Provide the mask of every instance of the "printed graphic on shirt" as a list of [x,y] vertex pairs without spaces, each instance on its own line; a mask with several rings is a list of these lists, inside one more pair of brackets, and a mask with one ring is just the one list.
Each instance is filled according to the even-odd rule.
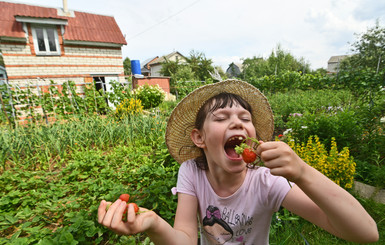
[[229,225],[223,220],[221,218],[221,214],[220,210],[216,207],[212,206],[209,206],[206,210],[206,215],[203,220],[203,228],[211,242],[214,244],[216,244],[220,245],[224,244],[228,241],[233,237],[233,232]]
[[[248,216],[244,213],[238,214],[235,210],[224,207],[222,211],[217,207],[210,205],[206,210],[206,215],[203,220],[203,229],[208,236],[207,236],[213,244],[224,244],[229,241],[233,242],[237,242],[240,244],[245,244],[247,235],[252,232],[253,217]],[[230,227],[238,227],[238,229],[234,230]]]

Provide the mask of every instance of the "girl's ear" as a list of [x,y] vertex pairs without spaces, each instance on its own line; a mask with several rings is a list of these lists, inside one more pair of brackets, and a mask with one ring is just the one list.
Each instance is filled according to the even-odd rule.
[[200,131],[197,129],[193,129],[190,136],[191,138],[191,139],[198,148],[203,148],[205,147],[204,138]]

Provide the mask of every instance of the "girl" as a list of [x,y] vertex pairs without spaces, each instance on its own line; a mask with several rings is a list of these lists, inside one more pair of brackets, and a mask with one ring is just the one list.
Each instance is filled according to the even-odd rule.
[[[199,226],[201,244],[268,244],[269,230],[272,215],[281,206],[319,226],[331,233],[346,240],[363,243],[378,241],[377,225],[354,197],[316,170],[307,164],[286,144],[282,142],[269,141],[273,133],[273,115],[269,104],[263,94],[253,86],[245,82],[234,80],[228,80],[198,88],[182,100],[173,111],[168,122],[166,133],[166,142],[171,155],[181,164],[177,182],[178,203],[173,227],[152,211],[140,207],[141,214],[135,214],[133,205],[129,205],[126,223],[121,220],[127,203],[118,200],[112,204],[106,213],[106,201],[102,200],[98,210],[98,222],[120,234],[133,234],[145,231],[155,244],[197,244]],[[249,137],[260,139],[257,153],[266,166],[254,168],[243,161],[242,157],[235,153],[234,147]]]

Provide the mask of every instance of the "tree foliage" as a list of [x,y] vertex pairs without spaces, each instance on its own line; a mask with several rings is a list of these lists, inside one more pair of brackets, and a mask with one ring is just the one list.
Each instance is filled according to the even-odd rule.
[[131,62],[129,58],[127,57],[126,57],[123,62],[124,71],[124,75],[130,75],[131,73]]
[[196,79],[203,81],[211,77],[209,73],[209,72],[213,72],[214,69],[212,65],[213,63],[211,59],[207,59],[204,53],[192,50],[190,53],[190,55],[187,59],[188,66],[189,66],[194,74]]
[[384,69],[385,67],[385,27],[381,27],[377,20],[375,26],[368,28],[366,32],[360,34],[356,34],[357,39],[351,46],[351,51],[355,54],[345,59],[341,66],[344,69],[364,69],[369,68],[374,70],[377,72]]
[[293,56],[290,52],[283,50],[281,46],[277,45],[276,49],[271,52],[270,56],[266,60],[262,57],[256,57],[248,58],[244,59],[243,64],[244,69],[241,75],[242,79],[248,80],[252,78],[274,75],[280,75],[285,73],[289,71],[293,71],[305,73],[310,73],[310,65],[302,57],[298,59]]
[[213,71],[214,69],[212,60],[207,58],[203,52],[199,52],[192,50],[189,57],[186,57],[186,63],[181,63],[179,60],[175,61],[170,60],[166,58],[162,66],[160,73],[164,76],[170,76],[170,81],[171,90],[173,93],[177,81],[205,81],[211,78],[209,72]]
[[383,93],[383,89],[385,85],[385,27],[380,27],[378,20],[373,27],[368,28],[366,32],[360,34],[356,34],[357,40],[351,44],[351,50],[354,54],[343,60],[341,64],[341,72],[338,74],[336,82],[343,85],[344,87],[352,89],[357,95],[364,95],[368,102],[372,101],[373,93]]

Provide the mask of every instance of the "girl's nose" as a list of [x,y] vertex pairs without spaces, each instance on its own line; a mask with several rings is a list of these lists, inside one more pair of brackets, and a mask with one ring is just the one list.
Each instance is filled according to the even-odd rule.
[[243,128],[244,126],[242,120],[237,117],[234,117],[232,121],[231,127],[234,128]]

